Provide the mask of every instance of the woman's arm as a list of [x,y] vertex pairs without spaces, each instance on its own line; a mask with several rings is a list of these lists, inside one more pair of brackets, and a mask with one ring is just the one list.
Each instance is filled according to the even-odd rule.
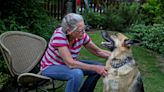
[[107,72],[104,66],[97,65],[93,65],[87,64],[77,61],[72,58],[71,54],[68,49],[67,47],[58,47],[59,55],[60,53],[61,58],[63,58],[64,62],[68,67],[73,68],[79,68],[84,70],[88,70],[95,71],[99,74],[103,76],[107,75]]
[[112,53],[106,50],[104,50],[95,45],[91,40],[89,43],[85,45],[85,48],[89,51],[97,56],[107,59],[111,54]]

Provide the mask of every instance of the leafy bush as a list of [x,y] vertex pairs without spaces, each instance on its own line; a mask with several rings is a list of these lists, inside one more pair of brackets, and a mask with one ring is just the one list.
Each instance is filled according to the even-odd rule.
[[11,80],[11,76],[10,76],[7,74],[1,73],[0,71],[0,91],[2,92],[3,88],[8,84],[5,83],[7,83]]
[[87,11],[83,13],[84,18],[88,24],[92,26],[94,28],[99,28],[108,29],[112,31],[123,31],[127,29],[125,28],[129,28],[132,24],[134,24],[140,20],[140,16],[139,12],[140,4],[135,2],[134,3],[122,2],[122,3],[114,5],[110,5],[107,7],[106,5],[104,8],[104,12],[101,14],[100,14],[96,12],[89,12]]
[[142,15],[143,13],[142,18],[143,19],[146,25],[153,25],[155,23],[164,23],[163,20],[164,20],[164,16],[163,12],[164,12],[163,4],[161,3],[164,3],[164,1],[162,0],[148,0],[147,2],[143,4],[141,10],[142,8]]
[[0,55],[0,67],[1,71],[0,74],[1,72],[5,73],[9,73],[9,71],[8,71],[6,63],[5,63],[3,58],[1,54]]
[[[85,21],[88,25],[92,26],[93,28],[98,28],[98,29],[101,28],[103,26],[103,21],[105,20],[105,16],[104,15],[100,15],[99,13],[96,12],[88,12],[88,13],[85,13],[83,15]],[[87,12],[87,11],[86,11]]]
[[130,30],[130,31],[133,35],[134,38],[139,39],[141,40],[143,44],[142,45],[149,49],[150,49],[164,55],[164,36],[163,38],[164,34],[164,25],[162,24],[155,24],[152,26],[148,25],[150,26],[146,26],[144,25],[140,24],[138,25],[134,25]]
[[2,33],[6,31],[10,31],[13,30],[11,31],[16,30],[14,31],[18,30],[23,31],[27,30],[27,27],[19,24],[16,22],[15,17],[13,17],[9,16],[8,19],[0,20],[0,33]]
[[104,24],[104,28],[105,28],[116,31],[123,31],[130,27],[133,23],[134,24],[140,20],[140,16],[139,14],[140,10],[139,12],[140,4],[138,3],[134,3],[136,2],[129,4],[131,3],[124,2],[122,3],[121,3],[117,6],[118,5],[113,6],[113,5],[108,7],[105,12],[106,18],[103,24]]
[[36,34],[43,37],[47,39],[49,39],[50,36],[57,24],[59,23],[58,20],[53,20],[52,17],[48,16],[46,12],[43,8],[43,3],[42,5],[43,0],[8,0],[6,1],[1,1],[0,7],[4,7],[3,8],[3,9],[1,8],[1,13],[0,17],[1,21],[0,23],[3,25],[0,25],[0,27],[1,33],[5,31],[15,30],[20,31],[24,31]]
[[104,14],[106,15],[105,18],[106,20],[103,22],[104,26],[103,24],[103,29],[108,29],[112,31],[121,31],[123,27],[123,23],[126,21],[117,13],[118,9],[117,11],[116,7],[112,7],[110,8],[108,9],[110,10],[106,10],[108,11]]

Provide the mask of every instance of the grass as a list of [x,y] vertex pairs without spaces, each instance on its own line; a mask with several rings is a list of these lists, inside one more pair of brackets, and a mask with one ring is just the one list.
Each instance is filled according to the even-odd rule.
[[144,85],[146,92],[163,92],[164,84],[163,86],[164,82],[164,72],[163,74],[158,66],[160,65],[158,65],[159,63],[158,59],[156,57],[157,54],[153,52],[147,50],[140,47],[135,47],[134,49],[133,47],[134,55],[140,70],[143,77]]

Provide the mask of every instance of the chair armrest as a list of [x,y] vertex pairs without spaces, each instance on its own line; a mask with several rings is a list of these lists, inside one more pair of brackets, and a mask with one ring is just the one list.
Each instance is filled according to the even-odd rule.
[[39,85],[48,81],[54,81],[50,78],[42,75],[31,73],[22,73],[24,74],[20,74],[17,79],[18,85],[23,86],[32,86]]

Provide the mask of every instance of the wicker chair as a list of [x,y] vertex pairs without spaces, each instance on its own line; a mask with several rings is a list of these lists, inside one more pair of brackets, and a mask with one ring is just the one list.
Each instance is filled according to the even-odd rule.
[[[46,40],[41,37],[26,32],[14,31],[9,31],[0,35],[0,48],[2,52],[4,58],[8,68],[12,76],[12,77],[16,78],[18,86],[18,91],[23,88],[32,88],[30,87],[36,88],[36,92],[38,88],[39,90],[39,86],[45,83],[45,82],[49,82],[52,83],[53,89],[55,92],[54,80],[48,77],[40,75],[39,71],[36,73],[32,72],[35,68],[39,62],[46,48],[47,44]],[[46,91],[45,89],[44,91]]]

